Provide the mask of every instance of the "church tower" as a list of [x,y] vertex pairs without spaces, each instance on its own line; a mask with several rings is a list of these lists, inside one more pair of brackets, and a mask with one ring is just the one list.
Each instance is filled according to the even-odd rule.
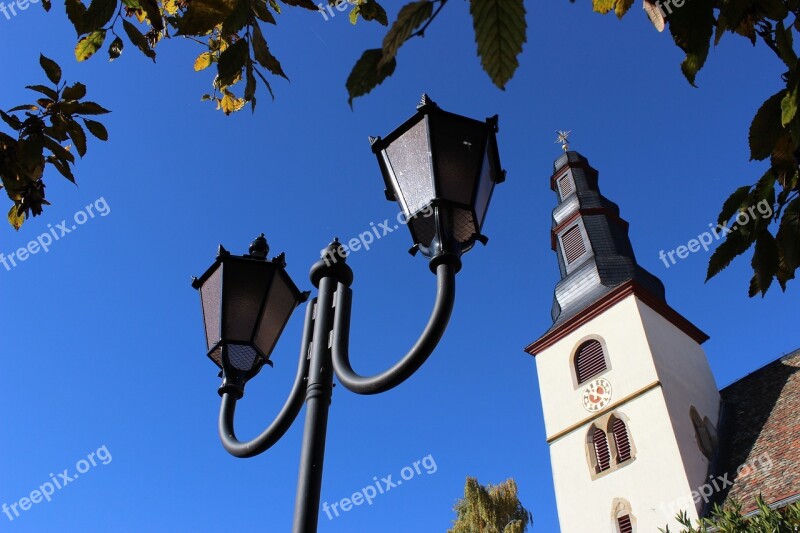
[[716,432],[720,411],[720,396],[701,344],[709,337],[668,305],[661,280],[637,264],[628,234],[628,223],[620,217],[619,207],[599,193],[598,174],[578,152],[567,151],[556,162],[550,184],[559,202],[553,212],[551,245],[556,254],[561,278],[556,286],[552,311],[553,326],[525,350],[535,357],[561,527],[563,533],[650,533],[669,525],[675,531],[674,514],[683,509],[694,519],[703,510],[704,500],[695,491],[709,482],[709,472],[717,444]]

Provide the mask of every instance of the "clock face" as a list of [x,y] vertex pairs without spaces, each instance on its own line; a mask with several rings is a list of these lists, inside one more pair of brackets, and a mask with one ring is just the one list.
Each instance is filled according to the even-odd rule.
[[606,379],[600,378],[592,381],[588,384],[584,391],[582,400],[584,408],[590,412],[596,412],[602,409],[608,405],[611,399],[612,391],[611,385]]

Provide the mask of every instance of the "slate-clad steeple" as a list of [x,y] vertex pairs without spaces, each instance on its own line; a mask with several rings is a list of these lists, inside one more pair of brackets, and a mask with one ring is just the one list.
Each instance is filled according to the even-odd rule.
[[629,281],[634,281],[653,296],[665,303],[664,286],[658,278],[637,264],[628,234],[628,223],[619,216],[619,207],[601,194],[598,185],[598,172],[590,166],[588,160],[575,151],[567,151],[554,163],[554,173],[551,179],[551,189],[556,192],[559,203],[553,212],[552,245],[557,254],[562,279],[556,285],[552,311],[553,329],[602,298],[617,286]]

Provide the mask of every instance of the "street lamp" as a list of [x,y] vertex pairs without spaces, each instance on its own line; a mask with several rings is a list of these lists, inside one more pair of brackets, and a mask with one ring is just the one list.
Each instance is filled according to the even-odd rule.
[[376,394],[392,389],[410,377],[434,351],[447,326],[455,299],[455,276],[462,266],[460,257],[478,242],[487,243],[481,231],[494,185],[503,181],[505,175],[500,166],[496,140],[497,116],[482,122],[443,111],[424,95],[416,114],[384,139],[370,138],[387,186],[387,199],[397,200],[408,222],[414,244],[413,252],[422,251],[437,279],[436,301],[427,325],[409,352],[385,372],[367,378],[353,371],[348,351],[353,273],[346,263],[341,245],[335,238],[311,269],[310,282],[319,290],[307,305],[297,372],[292,390],[278,415],[264,432],[247,443],[237,440],[233,427],[236,402],[243,397],[245,384],[266,364],[271,365],[270,356],[293,310],[311,295],[299,291],[286,272],[283,254],[268,262],[268,246],[263,234],[251,244],[248,256],[233,256],[221,247],[215,263],[192,286],[200,291],[208,355],[221,370],[219,432],[224,448],[234,456],[244,458],[261,454],[277,442],[295,421],[305,400],[307,405],[293,526],[293,533],[314,533],[317,527],[327,424],[334,372],[343,386],[358,394]]

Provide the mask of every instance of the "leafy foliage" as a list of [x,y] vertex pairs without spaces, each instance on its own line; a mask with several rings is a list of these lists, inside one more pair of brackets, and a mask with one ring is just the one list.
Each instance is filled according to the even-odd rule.
[[[684,75],[693,86],[698,73],[706,62],[712,41],[717,45],[727,32],[747,38],[754,46],[760,41],[774,53],[786,70],[781,77],[786,87],[767,99],[752,120],[749,136],[751,160],[761,161],[769,159],[770,169],[753,185],[738,188],[725,202],[719,217],[719,224],[725,224],[735,217],[748,222],[735,226],[709,260],[707,280],[718,274],[738,256],[753,248],[751,264],[754,274],[749,287],[749,296],[765,295],[775,279],[784,291],[800,265],[800,226],[797,215],[800,208],[798,177],[800,173],[800,115],[797,111],[800,94],[800,64],[793,45],[795,33],[800,31],[800,0],[688,0],[684,2],[644,0],[646,11],[657,30],[662,31],[668,25],[674,41],[687,54],[681,66]],[[605,13],[626,4],[623,0],[593,0],[594,10]],[[760,204],[770,206],[771,217],[753,216],[752,208]]]
[[[796,502],[782,509],[771,509],[759,495],[756,499],[757,505],[757,514],[747,517],[742,514],[742,506],[736,502],[732,502],[723,508],[718,505],[714,506],[710,517],[701,519],[694,526],[684,511],[675,518],[683,527],[680,533],[709,533],[713,532],[724,533],[790,533],[800,530],[800,502]],[[668,526],[664,529],[659,529],[663,533],[671,533]]]
[[467,477],[464,492],[464,498],[458,501],[454,508],[457,517],[448,533],[524,533],[533,521],[532,515],[523,507],[518,498],[516,484],[512,478],[496,486],[489,485],[485,487],[479,484],[476,478]]
[[5,112],[0,110],[0,118],[13,131],[12,135],[0,131],[0,178],[2,186],[13,203],[8,214],[9,222],[17,231],[28,217],[40,215],[44,205],[50,205],[45,198],[45,185],[42,179],[46,166],[50,165],[71,182],[76,182],[71,167],[75,162],[74,150],[82,158],[87,152],[87,135],[78,120],[79,118],[90,133],[101,140],[108,140],[107,132],[103,124],[85,117],[109,113],[106,109],[91,101],[82,101],[88,91],[81,82],[70,85],[62,81],[62,70],[56,62],[41,54],[40,65],[53,86],[35,85],[26,87],[40,96],[35,103],[20,105]]
[[[645,11],[658,32],[668,28],[674,42],[686,54],[680,69],[693,86],[713,44],[717,45],[728,32],[767,46],[781,62],[783,89],[766,100],[753,119],[750,130],[751,160],[769,160],[769,170],[753,185],[738,188],[724,204],[719,222],[725,223],[761,202],[769,202],[774,209],[771,218],[755,217],[728,234],[724,243],[716,250],[709,263],[707,280],[719,273],[738,256],[753,248],[750,295],[765,294],[775,279],[784,291],[800,265],[800,113],[800,63],[794,48],[794,34],[800,30],[800,0],[643,0]],[[155,62],[157,45],[178,36],[194,41],[202,48],[194,60],[195,72],[213,71],[212,92],[201,96],[227,115],[245,108],[247,103],[254,111],[259,81],[274,98],[268,75],[288,79],[280,62],[269,47],[266,28],[276,25],[283,5],[316,12],[314,0],[90,0],[88,6],[81,0],[65,0],[65,11],[77,34],[75,56],[78,61],[88,60],[105,46],[110,60],[120,58],[128,43]],[[388,28],[380,47],[363,51],[346,80],[349,103],[379,86],[396,70],[399,51],[413,37],[423,37],[449,0],[412,0],[401,7],[392,23],[378,0],[350,0],[354,4],[349,20],[374,21]],[[495,85],[503,90],[518,68],[518,58],[528,37],[524,0],[468,0],[481,65]],[[31,159],[38,151],[39,135],[29,141],[29,129],[11,111],[2,118],[21,136],[13,143],[0,136],[0,170],[4,170],[4,186],[18,209],[8,218],[16,228],[28,212],[40,212],[44,186]],[[55,160],[50,163],[71,180],[69,150],[52,146],[69,138],[78,151],[84,148],[83,138],[57,105],[54,111],[41,111],[62,138],[50,136],[40,142]],[[600,14],[614,13],[620,19],[630,12],[635,0],[592,0],[593,9]],[[61,77],[60,68],[44,60],[42,65],[51,82]],[[84,122],[91,133],[104,140],[108,135],[98,122]],[[330,7],[348,0],[327,0]],[[18,178],[20,168],[26,170],[27,179]],[[52,2],[42,1],[43,8],[49,10]]]

